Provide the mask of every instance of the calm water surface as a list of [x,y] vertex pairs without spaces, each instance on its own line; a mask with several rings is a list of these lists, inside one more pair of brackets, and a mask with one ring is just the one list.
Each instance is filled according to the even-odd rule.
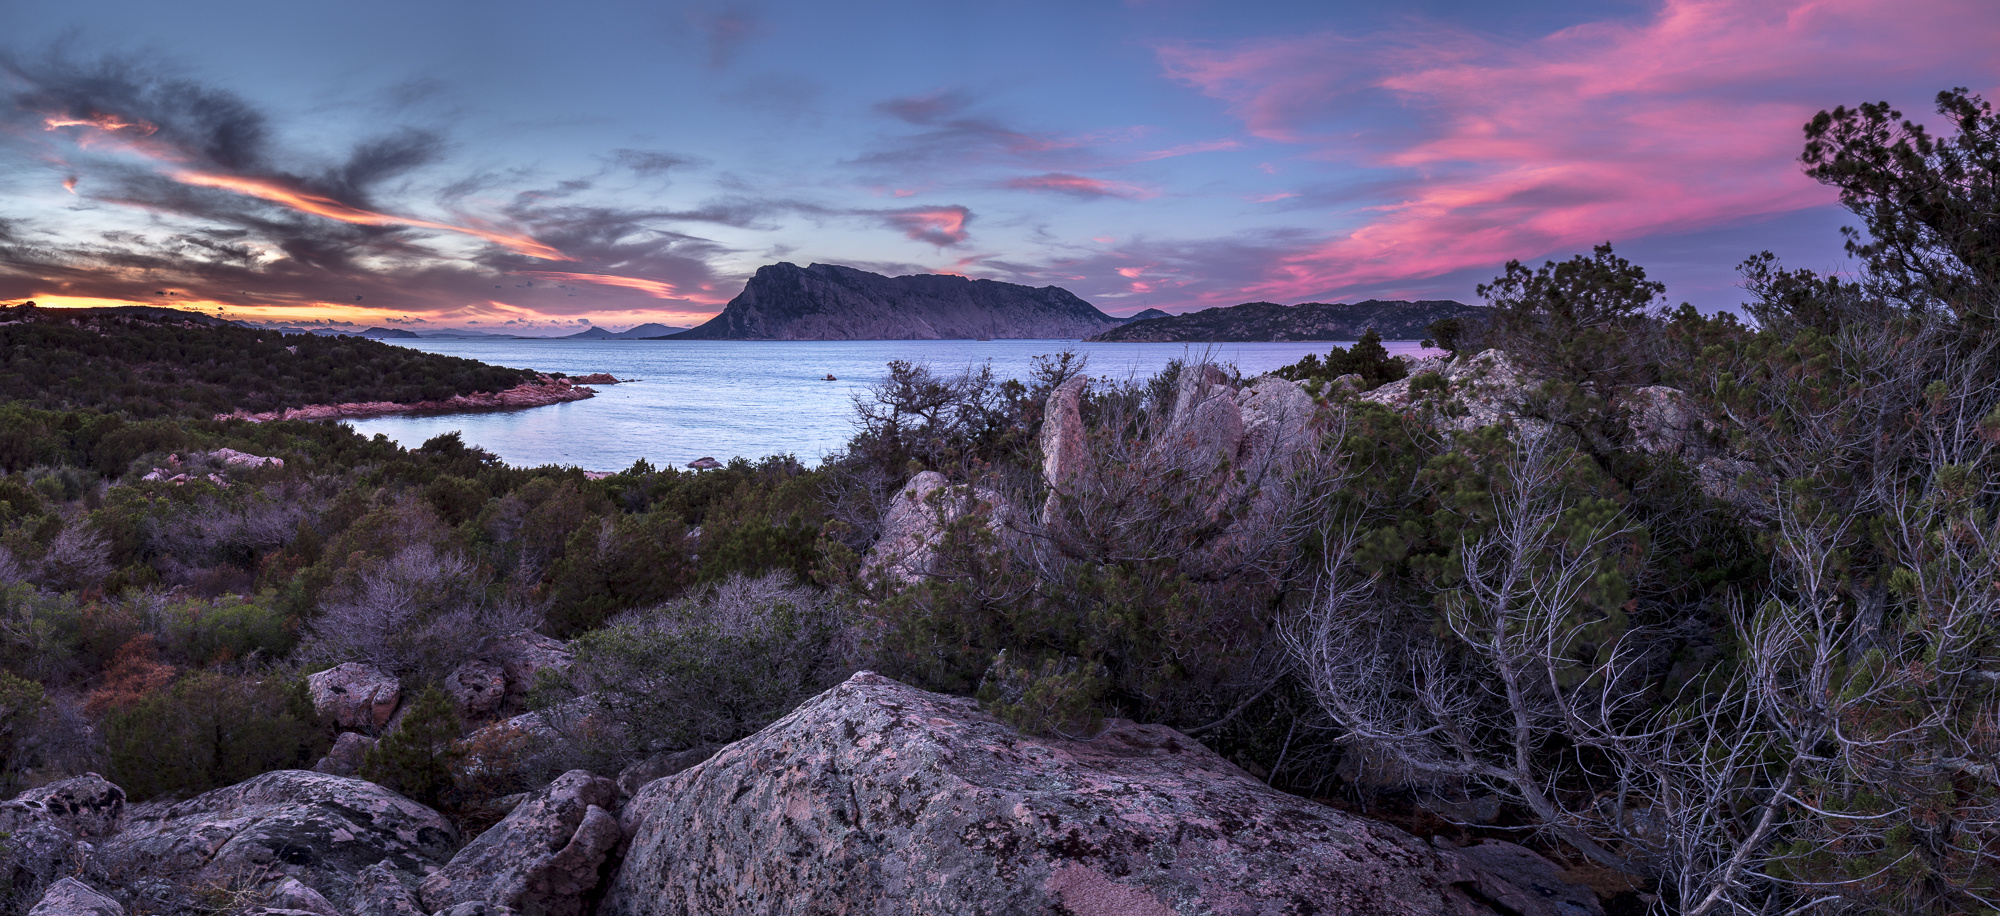
[[[1173,359],[1205,354],[1253,376],[1327,350],[1332,343],[1183,344],[1083,343],[1072,340],[770,342],[766,341],[395,340],[389,343],[511,367],[575,374],[606,372],[638,382],[600,387],[593,399],[530,409],[437,415],[404,415],[346,421],[365,435],[382,434],[409,448],[451,430],[516,466],[565,465],[600,471],[623,470],[642,457],[657,466],[680,465],[707,455],[723,461],[789,453],[810,464],[844,445],[854,431],[853,399],[886,376],[886,364],[895,358],[923,363],[944,374],[990,362],[997,378],[1026,378],[1036,357],[1074,348],[1087,356],[1090,376],[1120,378],[1152,376]],[[1416,342],[1387,342],[1391,353],[1417,353]]]

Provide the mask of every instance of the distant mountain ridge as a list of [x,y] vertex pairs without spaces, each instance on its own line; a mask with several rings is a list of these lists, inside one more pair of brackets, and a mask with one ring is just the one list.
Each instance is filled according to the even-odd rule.
[[657,338],[689,330],[685,327],[668,326],[657,323],[646,323],[622,332],[614,332],[598,327],[593,327],[581,332],[568,335],[558,339],[632,340]]
[[1391,301],[1369,300],[1358,303],[1305,303],[1293,307],[1265,301],[1213,308],[1175,316],[1135,321],[1088,338],[1092,342],[1264,342],[1354,340],[1371,327],[1386,340],[1415,340],[1427,336],[1425,329],[1434,321],[1449,318],[1469,318],[1484,314],[1488,307],[1472,306],[1450,300]]
[[785,262],[760,267],[741,292],[713,319],[689,331],[667,337],[679,340],[837,340],[1031,338],[1082,338],[1123,324],[1061,287],[1034,287],[989,280],[926,274],[890,277],[840,265],[814,264],[804,268]]

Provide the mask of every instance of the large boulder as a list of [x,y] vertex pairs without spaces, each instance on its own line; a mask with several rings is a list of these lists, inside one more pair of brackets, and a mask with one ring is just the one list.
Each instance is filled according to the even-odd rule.
[[461,663],[445,678],[444,689],[452,697],[461,719],[470,722],[484,721],[492,718],[500,711],[507,696],[508,683],[503,667],[495,661],[476,657]]
[[358,874],[379,863],[416,881],[447,860],[457,840],[453,826],[434,811],[367,781],[301,770],[276,771],[178,803],[156,802],[127,808],[124,828],[99,846],[107,876],[122,884],[142,882],[156,886],[222,885],[251,877],[274,883],[293,877],[343,910],[350,907]]
[[574,659],[574,653],[565,642],[530,630],[483,641],[476,655],[500,666],[506,684],[506,696],[500,708],[500,715],[515,715],[525,711],[526,696],[533,687],[540,672],[546,670],[557,672],[566,671]]
[[1275,531],[1291,505],[1303,459],[1320,435],[1314,425],[1318,406],[1298,383],[1267,375],[1240,385],[1214,366],[1193,364],[1179,374],[1170,411],[1166,409],[1144,446],[1130,453],[1096,454],[1080,413],[1085,379],[1073,378],[1051,393],[1045,409],[1041,442],[1044,455],[1043,476],[1049,490],[1040,521],[1060,549],[1076,554],[1090,554],[1091,514],[1100,509],[1116,514],[1126,505],[1147,500],[1135,489],[1164,488],[1189,495],[1203,519],[1231,519],[1221,536],[1182,559],[1196,575],[1215,575],[1256,560],[1275,540]]
[[1029,737],[980,712],[972,701],[930,694],[864,671],[696,767],[644,787],[621,814],[630,846],[598,912],[612,916],[683,914],[1046,914],[1161,916],[1177,913],[1493,914],[1501,911],[1483,902],[1503,890],[1513,916],[1567,916],[1535,891],[1518,889],[1465,856],[1433,847],[1395,829],[1272,790],[1191,739],[1164,727],[1119,724],[1087,742]]
[[390,674],[360,663],[349,662],[307,676],[308,689],[316,710],[343,728],[380,729],[388,724],[400,701],[401,687],[399,680]]
[[465,847],[441,869],[424,880],[419,891],[424,905],[434,911],[474,902],[498,904],[532,916],[580,916],[584,908],[583,897],[597,886],[601,864],[624,837],[617,820],[608,810],[616,805],[618,790],[614,782],[580,769],[563,774]]
[[72,877],[65,877],[49,886],[32,909],[28,911],[29,916],[125,916],[125,911],[121,904]]
[[1053,487],[1075,487],[1077,475],[1086,467],[1088,446],[1085,427],[1081,412],[1082,395],[1088,380],[1080,375],[1068,379],[1052,391],[1045,405],[1040,444],[1044,458],[1043,475]]
[[294,878],[284,878],[267,892],[268,901],[265,905],[271,909],[310,913],[320,916],[344,916],[325,896]]
[[337,738],[328,753],[315,764],[314,771],[337,776],[354,776],[359,774],[365,763],[367,753],[376,746],[378,740],[353,732],[343,732]]
[[996,537],[1005,537],[1013,517],[1012,505],[1002,496],[989,488],[950,484],[940,472],[925,471],[914,476],[891,501],[883,523],[883,533],[864,558],[861,570],[864,576],[880,575],[898,583],[912,583],[932,573],[945,529],[969,515],[979,513]]

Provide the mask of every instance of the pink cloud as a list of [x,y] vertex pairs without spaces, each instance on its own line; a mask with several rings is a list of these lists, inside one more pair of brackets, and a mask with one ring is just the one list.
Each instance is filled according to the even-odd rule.
[[1269,297],[1312,298],[1347,288],[1417,279],[1600,242],[1724,225],[1831,203],[1835,195],[1802,176],[1796,160],[1802,143],[1800,127],[1818,109],[1891,96],[1915,115],[1932,93],[1952,85],[2000,79],[1990,37],[2000,33],[2000,6],[1981,0],[1941,0],[1918,4],[1887,0],[1666,0],[1645,18],[1583,23],[1534,40],[1518,41],[1423,27],[1377,36],[1314,35],[1217,46],[1173,45],[1157,49],[1166,74],[1224,102],[1255,138],[1305,146],[1307,157],[1382,170],[1389,190],[1370,205],[1343,212],[1354,228],[1282,257],[1249,292]]
[[1102,180],[1073,174],[1052,172],[1036,176],[1020,177],[1007,180],[1001,186],[1011,189],[1058,193],[1085,198],[1115,197],[1133,199],[1144,199],[1157,196],[1158,192],[1137,185]]
[[953,205],[938,207],[923,207],[880,212],[879,214],[886,224],[903,232],[909,238],[942,247],[959,245],[970,236],[965,227],[972,217],[972,213],[965,206]]

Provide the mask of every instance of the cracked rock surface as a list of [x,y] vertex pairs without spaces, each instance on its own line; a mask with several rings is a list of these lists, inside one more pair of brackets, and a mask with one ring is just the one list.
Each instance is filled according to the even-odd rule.
[[979,711],[973,701],[931,694],[864,671],[699,765],[641,788],[621,816],[630,847],[599,911],[610,916],[845,913],[1016,914],[1070,913],[1079,916],[1159,916],[1202,913],[1497,914],[1490,902],[1505,898],[1516,916],[1563,916],[1533,891],[1497,894],[1506,878],[1397,830],[1269,789],[1188,737],[1165,727],[1118,723],[1088,742],[1037,738],[1022,734]]
[[378,863],[415,881],[447,860],[457,840],[453,826],[436,812],[368,781],[302,770],[280,770],[176,803],[152,803],[127,807],[124,828],[99,846],[108,879],[120,885],[168,883],[182,887],[204,881],[220,885],[247,877],[292,878],[344,910],[352,905],[357,875]]

